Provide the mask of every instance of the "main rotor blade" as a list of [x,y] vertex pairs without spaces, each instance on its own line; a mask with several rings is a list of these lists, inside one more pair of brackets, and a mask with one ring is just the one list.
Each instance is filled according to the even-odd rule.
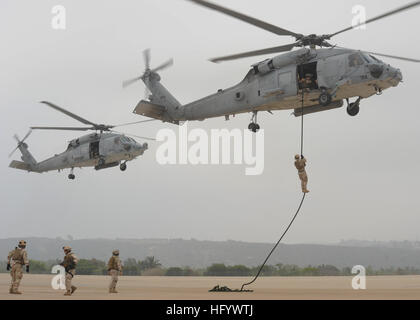
[[133,122],[121,124],[116,125],[112,126],[109,127],[112,128],[131,125],[142,123],[154,121],[156,121],[156,119],[147,119],[149,120],[145,120]]
[[150,69],[150,49],[147,49],[143,51],[144,62],[146,67],[146,70]]
[[124,88],[125,88],[138,81],[143,77],[140,76],[129,80],[123,81],[122,85],[123,87]]
[[416,1],[404,6],[388,12],[373,18],[369,19],[365,22],[360,23],[354,26],[346,28],[333,34],[329,35],[330,38],[345,32],[366,24],[382,19],[401,12],[408,10],[420,5],[420,1]]
[[379,56],[390,58],[402,60],[411,62],[420,63],[420,60],[416,59],[403,57],[390,55],[386,54],[371,52],[363,51],[363,52]]
[[189,0],[197,4],[214,10],[225,14],[243,21],[263,29],[282,36],[292,36],[298,39],[304,35],[295,33],[268,23],[246,15],[240,13],[230,9],[217,5],[213,3],[201,0]]
[[95,127],[58,127],[31,127],[31,129],[38,130],[63,130],[76,131],[80,131],[95,130]]
[[59,111],[67,115],[68,116],[73,118],[85,124],[89,124],[95,126],[96,126],[96,124],[85,119],[79,116],[64,109],[54,104],[47,101],[41,101],[40,103],[46,104],[47,105],[54,109]]
[[292,50],[297,44],[296,43],[292,44],[275,47],[259,50],[242,53],[237,54],[233,55],[215,58],[210,59],[210,61],[217,63],[218,62],[232,60],[243,58],[250,57],[267,54],[283,52]]
[[141,139],[156,141],[156,139],[154,138],[139,136],[132,134],[120,132],[114,130],[110,130],[111,132],[124,135],[129,136],[135,137]]
[[173,59],[171,59],[150,71],[155,72],[156,72],[163,69],[167,68],[173,65]]

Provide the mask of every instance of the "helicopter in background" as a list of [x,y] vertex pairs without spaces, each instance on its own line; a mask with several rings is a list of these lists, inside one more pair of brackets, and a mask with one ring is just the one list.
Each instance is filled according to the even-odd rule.
[[[332,34],[316,35],[317,34],[305,35],[290,31],[204,0],[188,0],[197,4],[225,14],[281,36],[293,36],[296,42],[290,44],[211,59],[213,63],[273,53],[288,52],[252,65],[246,76],[239,84],[185,105],[178,102],[160,82],[161,78],[157,72],[172,64],[172,60],[154,69],[150,68],[150,54],[147,49],[144,53],[146,69],[141,76],[123,82],[123,88],[141,79],[151,93],[146,100],[140,100],[133,112],[140,115],[176,124],[190,120],[201,120],[223,116],[228,120],[230,116],[242,113],[253,113],[248,129],[256,133],[261,128],[257,122],[257,113],[264,111],[271,112],[275,110],[293,110],[296,117],[308,114],[339,108],[347,101],[347,113],[351,116],[355,116],[359,113],[361,100],[380,94],[386,89],[398,86],[403,79],[401,70],[383,62],[374,56],[381,56],[418,63],[420,60],[338,47],[327,42],[335,36],[358,27],[413,8],[420,5],[419,0],[371,19],[357,26],[349,27]],[[291,51],[296,46],[299,50]],[[355,101],[349,102],[352,97]]]
[[[121,171],[125,171],[127,167],[127,162],[133,160],[144,153],[149,148],[147,143],[141,144],[125,134],[112,130],[113,128],[123,126],[152,121],[153,120],[146,120],[116,125],[110,125],[96,124],[49,102],[43,101],[42,103],[75,119],[90,127],[31,127],[31,129],[21,141],[17,135],[14,136],[17,141],[18,145],[9,156],[10,158],[18,148],[22,154],[21,161],[13,160],[8,167],[27,171],[41,173],[56,170],[70,169],[69,179],[74,180],[75,176],[73,172],[75,167],[93,167],[98,170],[114,167],[119,165]],[[38,163],[28,150],[28,146],[25,142],[33,130],[39,130],[56,130],[87,131],[92,130],[97,131],[69,141],[67,150],[60,154],[56,155]],[[155,140],[155,139],[130,135],[139,138],[149,140]]]

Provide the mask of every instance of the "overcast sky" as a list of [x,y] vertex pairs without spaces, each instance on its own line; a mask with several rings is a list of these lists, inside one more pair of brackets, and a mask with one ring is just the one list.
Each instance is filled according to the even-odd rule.
[[[260,114],[259,121],[265,132],[265,170],[262,176],[244,176],[245,166],[159,165],[154,156],[159,143],[149,143],[150,149],[139,159],[128,163],[128,170],[122,173],[117,167],[97,172],[91,168],[75,170],[76,180],[67,180],[68,172],[31,173],[10,169],[8,155],[15,146],[14,133],[23,137],[31,125],[80,125],[76,121],[37,102],[43,100],[52,101],[94,122],[113,124],[141,120],[132,110],[145,93],[141,82],[123,91],[120,82],[141,73],[144,67],[141,52],[146,48],[152,48],[152,67],[173,56],[175,65],[161,73],[163,83],[182,104],[238,83],[248,71],[250,65],[267,57],[262,56],[220,64],[208,62],[210,57],[286,44],[294,39],[278,36],[184,0],[98,1],[39,1],[1,0],[0,5],[0,94],[1,98],[0,155],[0,201],[1,209],[0,238],[36,236],[51,237],[71,235],[76,238],[193,238],[201,240],[237,240],[263,242],[275,242],[295,211],[301,196],[299,182],[292,158],[299,151],[299,120],[291,116],[289,111]],[[415,240],[420,238],[419,167],[420,108],[418,100],[420,65],[386,58],[391,65],[401,68],[405,83],[362,102],[359,117],[350,118],[344,108],[305,117],[305,154],[308,159],[309,195],[296,223],[285,239],[285,243],[330,243],[346,239],[377,240]],[[395,0],[335,1],[217,0],[220,4],[299,33],[332,33],[352,24],[352,6],[365,4],[369,18],[409,2]],[[343,46],[416,58],[420,58],[418,38],[420,7],[369,25],[365,31],[354,30],[336,37],[333,42]],[[64,150],[68,141],[78,136],[79,132],[46,132],[36,131],[27,140],[30,150],[38,161]],[[251,115],[245,114],[227,122],[222,118],[190,123],[189,128],[246,128]],[[157,122],[126,128],[126,132],[153,137],[158,130],[167,127],[178,129],[174,125]],[[65,6],[67,13],[67,29],[63,31],[51,29],[52,7],[58,4]],[[12,159],[20,159],[18,151]]]

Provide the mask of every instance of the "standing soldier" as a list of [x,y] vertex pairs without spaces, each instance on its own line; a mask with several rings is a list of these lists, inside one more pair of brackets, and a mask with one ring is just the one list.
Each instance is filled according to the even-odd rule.
[[295,155],[295,166],[298,170],[298,174],[301,181],[301,186],[303,194],[304,193],[308,193],[309,191],[307,188],[308,177],[305,169],[306,165],[306,160],[302,154],[301,158],[299,155]]
[[12,278],[9,293],[12,294],[22,294],[18,290],[21,280],[23,276],[22,266],[26,266],[26,272],[29,273],[29,262],[25,248],[26,248],[26,241],[22,240],[18,242],[18,246],[13,251],[9,252],[7,266],[7,271],[11,270],[10,274]]
[[65,255],[63,261],[60,265],[64,267],[66,272],[65,281],[66,291],[65,296],[69,296],[73,294],[77,287],[73,286],[72,284],[72,280],[75,275],[76,267],[78,260],[74,253],[71,252],[72,248],[68,246],[64,246],[63,248]]
[[109,259],[108,264],[108,270],[109,274],[111,277],[111,281],[109,287],[109,293],[119,293],[116,291],[116,287],[118,280],[118,275],[122,275],[122,267],[121,262],[119,256],[119,250],[115,250],[112,252],[113,256]]

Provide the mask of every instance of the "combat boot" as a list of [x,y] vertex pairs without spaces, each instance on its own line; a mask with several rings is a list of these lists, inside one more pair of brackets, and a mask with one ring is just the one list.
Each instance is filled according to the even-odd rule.
[[13,288],[10,288],[9,290],[9,294],[13,294]]
[[12,292],[14,293],[12,294],[16,294],[20,295],[23,293],[17,290]]
[[64,296],[71,296],[71,291],[66,291],[64,294]]
[[112,293],[117,293],[119,292],[115,289],[113,289]]
[[71,294],[72,294],[76,291],[77,287],[75,286],[71,286]]

